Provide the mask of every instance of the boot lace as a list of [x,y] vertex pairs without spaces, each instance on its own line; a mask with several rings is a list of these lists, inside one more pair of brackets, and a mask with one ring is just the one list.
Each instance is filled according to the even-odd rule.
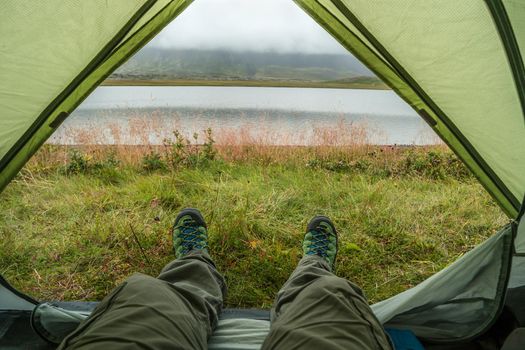
[[185,254],[189,252],[194,249],[204,249],[208,247],[207,242],[203,233],[199,229],[199,227],[195,221],[191,220],[185,220],[182,224],[180,228],[180,232],[179,236],[181,239],[181,247],[183,247],[182,253]]
[[307,247],[306,255],[317,255],[321,256],[325,258],[328,257],[328,253],[330,240],[329,238],[330,234],[323,226],[319,226],[314,229],[308,232],[312,235],[312,237]]

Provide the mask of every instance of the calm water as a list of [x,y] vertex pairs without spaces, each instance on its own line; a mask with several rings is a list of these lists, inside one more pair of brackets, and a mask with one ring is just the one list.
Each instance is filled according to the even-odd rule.
[[173,130],[179,130],[188,136],[211,127],[219,142],[235,142],[239,140],[280,144],[315,144],[359,142],[367,142],[379,144],[429,144],[437,141],[432,131],[411,108],[391,91],[373,90],[236,87],[100,87],[79,107],[53,137],[52,143],[80,143],[84,142],[137,144],[144,143],[161,143],[164,138],[170,136]]

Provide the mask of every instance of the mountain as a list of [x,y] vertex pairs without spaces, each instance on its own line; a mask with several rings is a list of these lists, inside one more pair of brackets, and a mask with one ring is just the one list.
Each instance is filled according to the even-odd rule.
[[110,76],[111,80],[227,80],[268,81],[293,81],[316,82],[361,80],[377,82],[379,80],[352,55],[286,53],[264,52],[245,52],[165,49],[146,47],[140,51]]

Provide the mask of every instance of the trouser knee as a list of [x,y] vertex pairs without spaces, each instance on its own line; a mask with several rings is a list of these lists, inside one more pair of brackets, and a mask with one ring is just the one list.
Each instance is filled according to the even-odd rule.
[[153,285],[154,285],[160,282],[159,280],[151,276],[139,273],[134,273],[134,274],[130,276],[126,279],[124,283],[126,283],[126,288],[131,288],[138,291],[147,289]]
[[340,293],[356,295],[360,297],[364,298],[364,295],[362,291],[358,286],[343,278],[332,275],[327,275],[323,276],[320,276],[312,285],[313,288],[324,291],[327,293],[335,295]]

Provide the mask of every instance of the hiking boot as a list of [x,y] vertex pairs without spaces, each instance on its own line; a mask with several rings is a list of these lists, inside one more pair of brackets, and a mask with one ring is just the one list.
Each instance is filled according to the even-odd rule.
[[325,259],[328,263],[332,271],[334,269],[338,246],[338,239],[335,227],[330,219],[325,216],[316,216],[309,222],[303,242],[303,250],[304,256],[313,255],[317,255]]
[[173,228],[173,248],[177,259],[183,257],[192,251],[203,251],[207,253],[208,242],[207,227],[204,219],[201,213],[196,209],[190,208],[186,208],[179,213],[175,220]]

